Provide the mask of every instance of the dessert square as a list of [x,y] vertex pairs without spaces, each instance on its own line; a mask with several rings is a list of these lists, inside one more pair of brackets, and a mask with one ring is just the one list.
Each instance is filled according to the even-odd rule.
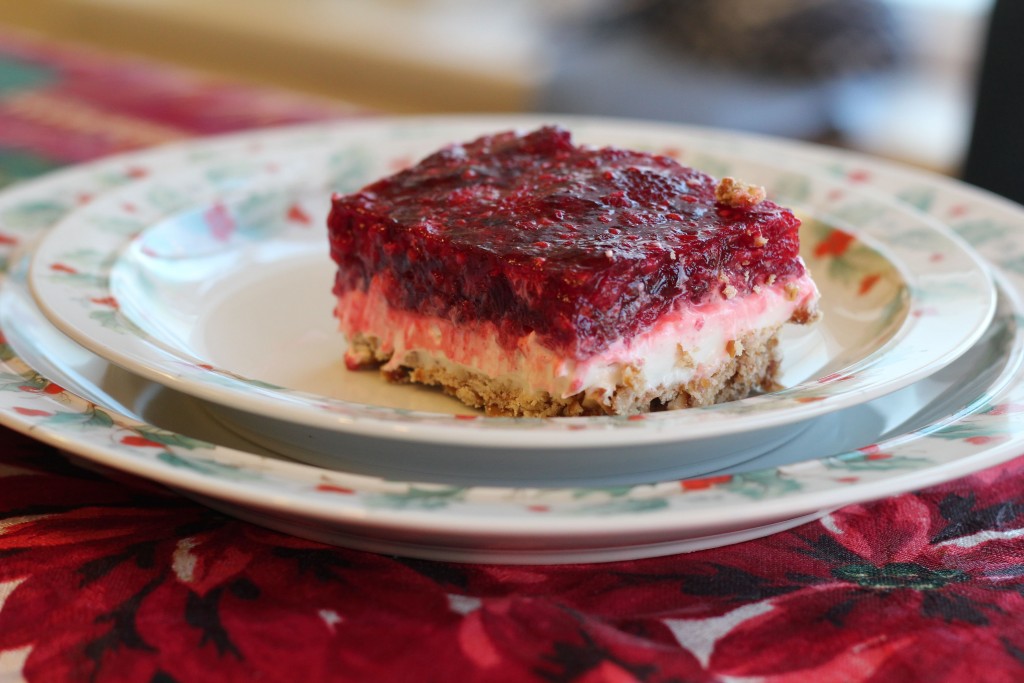
[[510,131],[443,148],[415,165],[348,195],[334,195],[328,221],[331,255],[337,265],[335,314],[349,345],[344,359],[350,369],[378,366],[389,381],[436,385],[465,403],[494,415],[532,416],[626,414],[707,405],[774,388],[779,368],[778,331],[785,322],[806,323],[818,318],[818,292],[799,255],[798,218],[766,198],[763,189],[726,178],[719,181],[664,156],[629,150],[575,146],[568,131],[552,126],[525,133]]

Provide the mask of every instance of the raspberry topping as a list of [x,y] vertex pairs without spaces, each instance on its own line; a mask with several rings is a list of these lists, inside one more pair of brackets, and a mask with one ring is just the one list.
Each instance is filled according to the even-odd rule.
[[698,303],[742,296],[756,287],[802,276],[796,216],[770,201],[723,201],[711,176],[683,166],[668,157],[614,148],[575,146],[566,130],[547,126],[525,135],[506,132],[442,149],[411,168],[371,184],[351,195],[335,196],[328,222],[332,256],[338,265],[335,293],[367,289],[372,278],[377,277],[391,306],[460,322],[480,320],[493,322],[510,350],[521,336],[533,333],[548,347],[580,360],[605,349],[620,337],[631,338],[679,302]]

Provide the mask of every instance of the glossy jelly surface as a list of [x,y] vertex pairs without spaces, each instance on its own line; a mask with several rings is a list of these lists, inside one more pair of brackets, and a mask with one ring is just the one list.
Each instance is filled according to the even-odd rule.
[[645,329],[674,305],[741,296],[755,287],[789,280],[805,272],[798,255],[798,221],[792,212],[766,200],[752,205],[716,200],[716,180],[664,156],[613,148],[575,146],[568,131],[549,126],[526,134],[506,132],[446,147],[412,167],[346,196],[335,195],[328,223],[332,256],[338,265],[335,293],[366,289],[376,276],[391,306],[458,321],[487,320],[497,325],[502,343],[512,348],[520,337],[534,332],[545,346],[581,360]]

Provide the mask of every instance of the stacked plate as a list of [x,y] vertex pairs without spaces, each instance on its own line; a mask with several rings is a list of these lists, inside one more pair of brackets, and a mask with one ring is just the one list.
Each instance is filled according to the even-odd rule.
[[720,406],[631,417],[520,419],[483,417],[433,390],[383,384],[375,372],[347,372],[332,315],[331,274],[324,223],[331,191],[350,191],[450,142],[510,128],[530,128],[552,120],[526,117],[392,118],[261,131],[137,153],[74,168],[0,194],[0,255],[7,274],[0,289],[0,421],[90,461],[162,482],[229,514],[294,534],[365,550],[458,561],[505,562],[601,561],[682,552],[750,539],[799,524],[837,507],[944,481],[1024,453],[1024,339],[1020,293],[1024,290],[1024,209],[951,180],[824,148],[708,130],[635,122],[561,117],[578,142],[645,149],[674,156],[687,165],[765,185],[770,196],[801,215],[803,255],[822,291],[825,317],[816,327],[785,332],[783,390]]

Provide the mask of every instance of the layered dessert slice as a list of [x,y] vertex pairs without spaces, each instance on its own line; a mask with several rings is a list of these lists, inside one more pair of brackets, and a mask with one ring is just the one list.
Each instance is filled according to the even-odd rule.
[[337,265],[335,314],[349,345],[344,359],[350,369],[378,366],[389,381],[437,385],[467,404],[493,415],[545,416],[635,413],[713,404],[774,387],[779,368],[778,331],[785,322],[806,323],[817,318],[818,293],[799,255],[798,218],[764,197],[764,190],[728,179],[719,181],[664,156],[620,149],[576,146],[565,129],[546,127],[528,133],[504,132],[442,149],[413,166],[350,195],[334,195],[328,220],[331,254]]

